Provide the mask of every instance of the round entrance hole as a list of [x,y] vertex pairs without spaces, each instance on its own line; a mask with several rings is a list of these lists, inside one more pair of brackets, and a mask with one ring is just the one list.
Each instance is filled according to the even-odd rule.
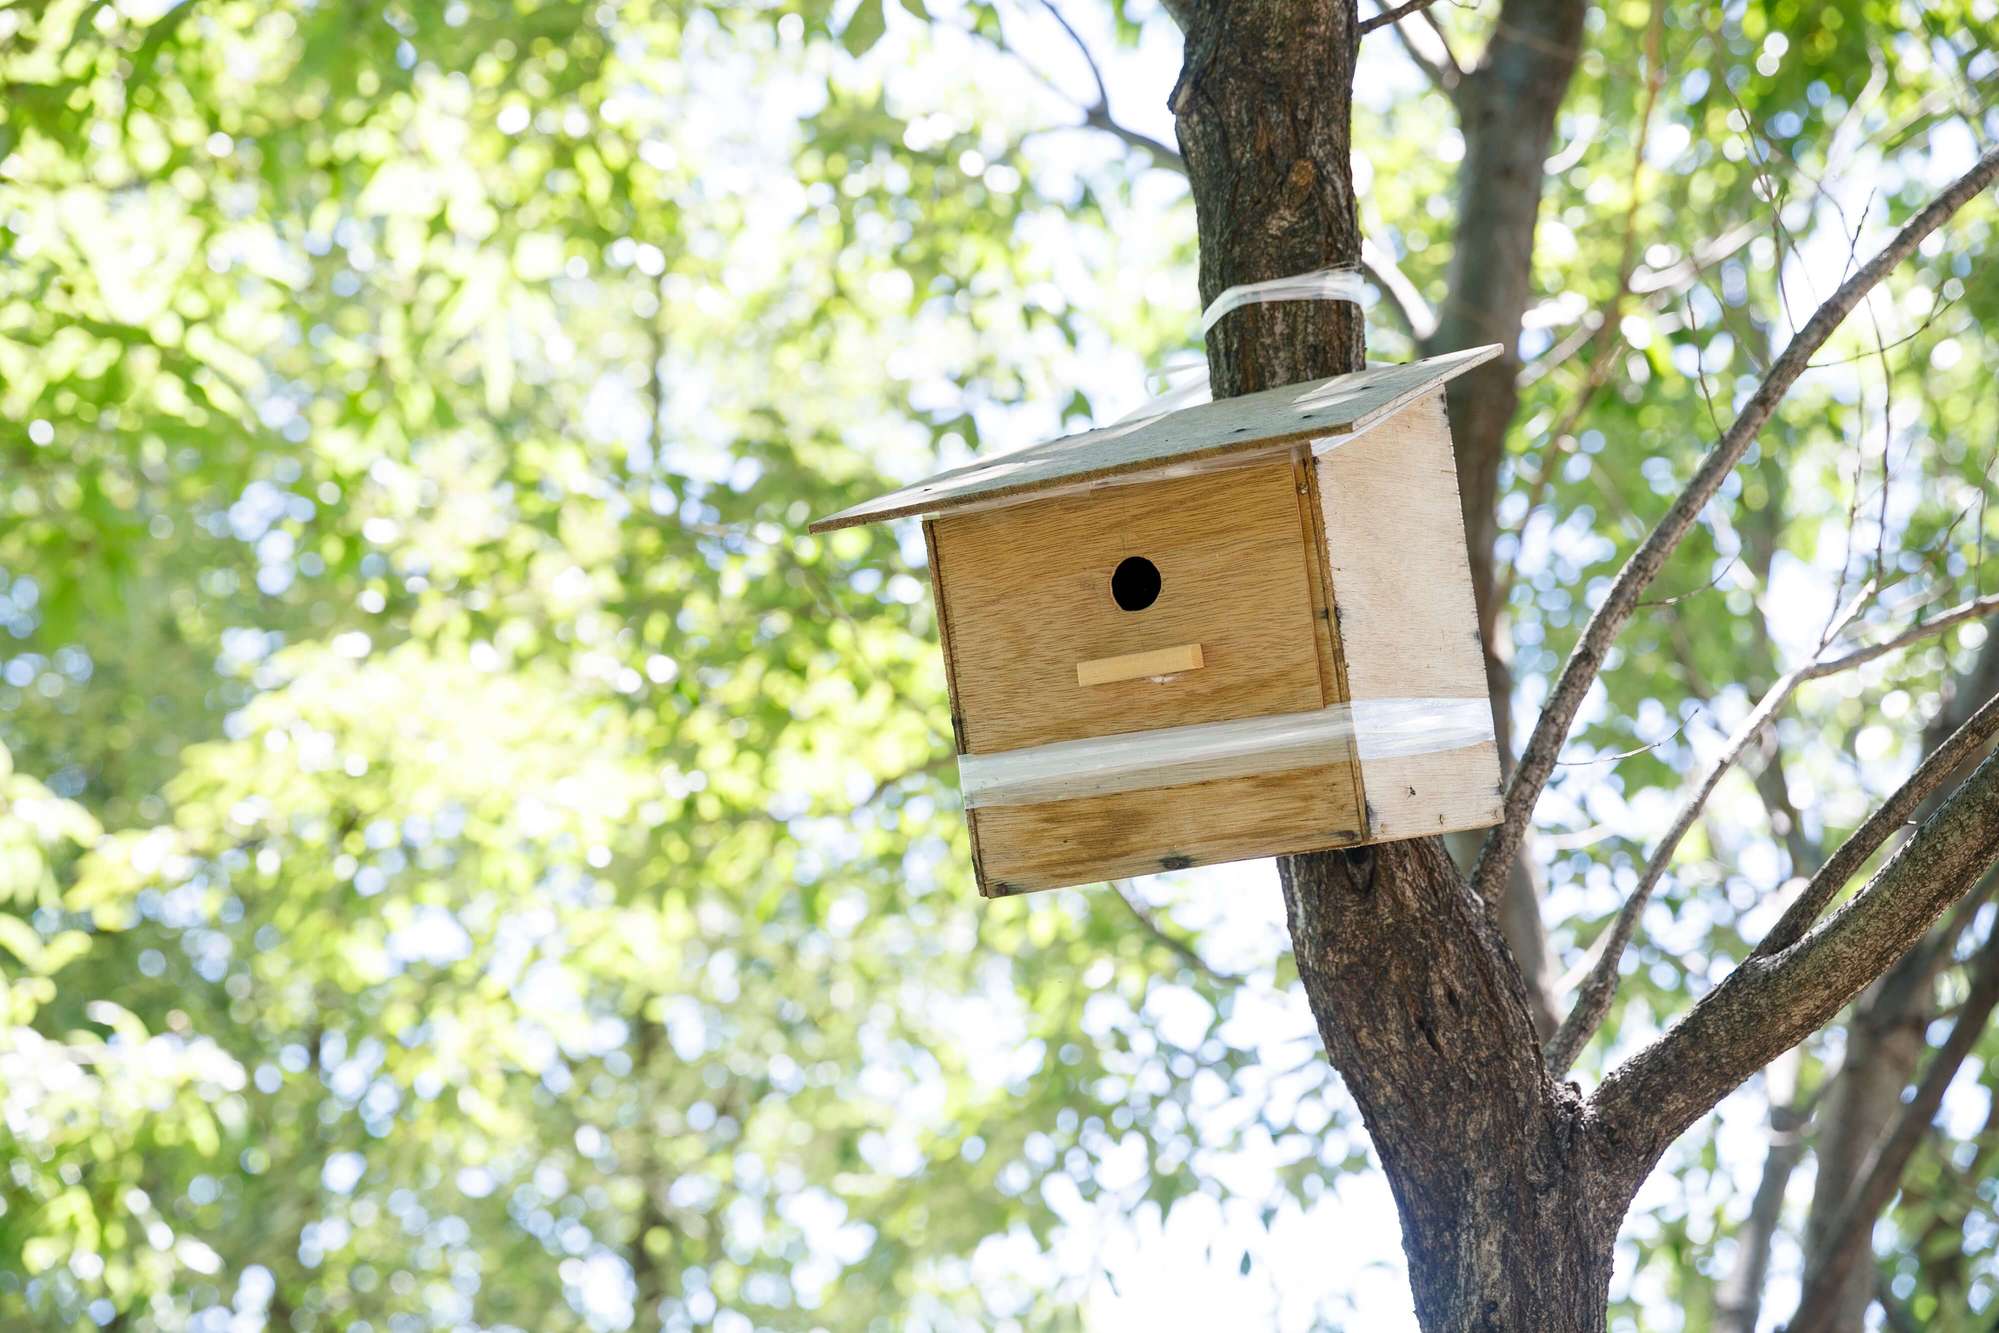
[[1125,611],[1134,612],[1146,609],[1156,601],[1161,591],[1162,581],[1158,568],[1145,557],[1134,556],[1124,559],[1114,570],[1111,581],[1111,591],[1116,604]]

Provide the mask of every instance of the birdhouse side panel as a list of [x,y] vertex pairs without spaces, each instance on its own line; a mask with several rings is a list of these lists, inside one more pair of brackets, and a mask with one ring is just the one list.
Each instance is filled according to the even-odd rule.
[[993,897],[1273,855],[1355,845],[1363,836],[1350,764],[1343,764],[1024,805],[986,807],[969,811],[980,894]]
[[1335,596],[1346,687],[1358,710],[1370,701],[1396,701],[1389,710],[1406,716],[1402,745],[1371,748],[1364,730],[1358,744],[1369,842],[1488,826],[1499,819],[1499,758],[1489,735],[1467,741],[1461,727],[1438,728],[1450,743],[1426,749],[1421,742],[1425,700],[1447,701],[1435,715],[1462,719],[1465,709],[1448,701],[1489,699],[1444,395],[1440,390],[1326,453],[1317,462],[1326,555]]
[[1179,725],[1308,710],[1337,702],[1337,656],[1314,542],[1293,459],[1281,458],[1210,474],[1131,485],[938,518],[927,525],[962,753],[984,753]]

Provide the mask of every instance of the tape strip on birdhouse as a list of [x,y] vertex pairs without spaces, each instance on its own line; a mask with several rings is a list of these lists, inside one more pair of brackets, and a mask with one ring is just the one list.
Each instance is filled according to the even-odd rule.
[[1353,760],[1372,761],[1457,750],[1494,741],[1492,716],[1488,699],[1398,698],[1356,701],[1315,711],[1197,724],[1054,743],[995,753],[962,755],[959,761],[962,794],[967,808],[1029,804],[1292,771]]

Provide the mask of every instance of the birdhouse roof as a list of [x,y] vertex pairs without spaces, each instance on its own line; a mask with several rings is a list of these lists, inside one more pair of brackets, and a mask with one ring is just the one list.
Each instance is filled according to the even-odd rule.
[[819,532],[912,515],[936,515],[960,509],[1029,500],[1041,492],[1101,480],[1193,466],[1234,455],[1251,454],[1307,441],[1358,433],[1504,350],[1496,343],[1404,364],[1371,367],[1360,372],[1284,386],[1055,439],[958,467],[817,521],[809,530]]

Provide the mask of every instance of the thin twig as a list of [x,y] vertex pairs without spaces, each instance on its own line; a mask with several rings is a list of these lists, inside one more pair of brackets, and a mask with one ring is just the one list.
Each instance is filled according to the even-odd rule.
[[1109,104],[1108,89],[1099,64],[1086,42],[1051,0],[1042,0],[1043,6],[1068,37],[1081,55],[1091,75],[1097,94],[1095,107],[1108,112]]
[[1372,241],[1363,239],[1361,268],[1381,291],[1387,303],[1396,310],[1415,341],[1420,343],[1433,334],[1437,326],[1437,317],[1414,283],[1399,267],[1392,254]]
[[1050,13],[1083,53],[1099,96],[1095,104],[1087,104],[1070,93],[1038,66],[1015,49],[1003,37],[996,37],[973,26],[960,24],[945,25],[1017,61],[1035,80],[1064,100],[1076,106],[1083,118],[1079,124],[1071,126],[1053,126],[1031,132],[1037,134],[1065,130],[1088,129],[1106,132],[1128,145],[1142,149],[1152,156],[1156,165],[1185,174],[1184,160],[1176,148],[1121,123],[1112,115],[1100,66],[1076,32],[1052,4],[1047,4]]
[[[1455,54],[1446,31],[1434,11],[1428,7],[1419,12],[1425,25],[1429,28],[1437,40],[1447,68],[1455,85],[1463,83],[1465,72],[1462,63]],[[1395,30],[1399,33],[1405,30],[1398,24]]]
[[1373,15],[1359,24],[1358,33],[1362,37],[1377,29],[1398,22],[1403,18],[1419,11],[1427,9],[1436,0],[1406,0],[1401,4]]
[[1209,964],[1191,944],[1163,928],[1148,909],[1130,895],[1128,881],[1112,881],[1109,886],[1146,932],[1190,966],[1219,984],[1238,985],[1245,979],[1240,976],[1220,971]]
[[[1886,350],[1893,350],[1917,339],[1931,327],[1941,315],[1947,312],[1956,302],[1955,298],[1945,298],[1934,307],[1932,311],[1917,328],[1904,335],[1886,343]],[[1851,356],[1811,362],[1808,368],[1814,370],[1840,367],[1877,357],[1879,349],[1872,351],[1864,351]]]
[[1585,759],[1564,759],[1557,762],[1564,766],[1585,766],[1598,763],[1615,762],[1651,752],[1673,740],[1683,733],[1685,729],[1703,711],[1698,707],[1666,736],[1656,741],[1627,750],[1604,755],[1595,755]]
[[1156,165],[1183,174],[1185,170],[1184,159],[1178,150],[1170,145],[1129,127],[1114,119],[1106,108],[1092,108],[1086,110],[1081,128],[1095,129],[1109,134],[1130,146],[1139,148],[1151,155]]
[[1640,602],[1639,607],[1665,607],[1672,606],[1715,589],[1732,570],[1741,557],[1738,553],[1729,556],[1719,571],[1702,586],[1685,592],[1658,599],[1647,599]]
[[1885,561],[1890,499],[1893,481],[1891,457],[1894,434],[1893,369],[1887,356],[1887,345],[1874,299],[1871,292],[1865,304],[1873,331],[1881,368],[1884,397],[1882,411],[1882,483],[1877,525],[1875,557],[1875,577],[1880,578]]
[[[1630,295],[1636,266],[1638,219],[1644,196],[1647,151],[1657,99],[1665,80],[1661,51],[1665,0],[1654,0],[1647,32],[1647,85],[1633,152],[1633,179],[1623,224],[1623,237],[1614,293],[1604,305],[1589,342],[1601,342],[1591,360],[1582,385],[1543,447],[1534,481],[1530,485],[1517,540],[1524,540],[1526,527],[1555,475],[1557,455],[1567,453],[1573,430],[1608,379],[1622,348],[1620,329],[1624,304]],[[1517,562],[1503,563],[1490,604],[1494,609],[1507,604],[1517,574]]]
[[1993,151],[1943,191],[1823,304],[1785,349],[1728,431],[1717,441],[1689,483],[1624,566],[1585,628],[1553,690],[1507,787],[1501,824],[1489,835],[1473,874],[1473,886],[1487,902],[1498,902],[1536,804],[1584,698],[1603,667],[1611,645],[1635,611],[1639,600],[1748,448],[1814,354],[1859,301],[1927,237],[1999,175],[1999,151]]
[[1396,23],[1391,29],[1408,58],[1423,72],[1433,87],[1454,100],[1464,78],[1463,71],[1440,29],[1432,22],[1438,44],[1441,60],[1419,49],[1408,28]]
[[1838,657],[1823,660],[1811,669],[1808,680],[1848,670],[1914,642],[1929,638],[1961,623],[1999,613],[1999,594],[1970,600],[1936,614],[1881,642],[1863,647]]

